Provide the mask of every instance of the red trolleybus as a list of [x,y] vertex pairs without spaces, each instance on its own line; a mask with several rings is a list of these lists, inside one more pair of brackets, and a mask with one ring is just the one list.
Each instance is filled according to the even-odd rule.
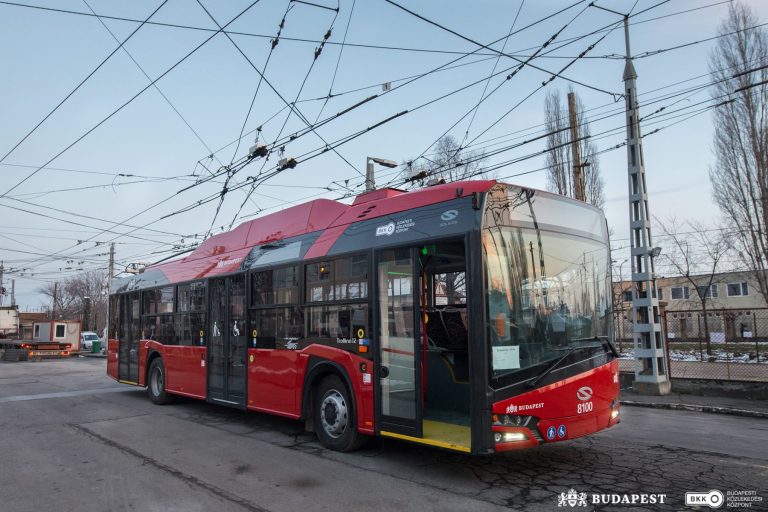
[[368,436],[377,435],[476,454],[518,449],[571,439],[610,427],[619,421],[617,355],[609,339],[611,312],[608,235],[603,214],[587,204],[540,191],[489,181],[469,181],[440,185],[410,192],[384,188],[358,196],[350,206],[322,198],[241,224],[233,230],[209,238],[185,258],[150,266],[143,273],[112,282],[108,374],[121,382],[146,387],[153,403],[166,404],[179,394],[237,408],[302,419],[328,449],[354,450]]

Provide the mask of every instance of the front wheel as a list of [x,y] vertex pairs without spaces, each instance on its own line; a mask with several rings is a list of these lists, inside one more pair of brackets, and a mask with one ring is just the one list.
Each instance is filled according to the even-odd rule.
[[164,405],[172,403],[174,400],[174,396],[167,393],[165,387],[165,373],[163,361],[160,357],[156,357],[151,363],[148,375],[148,382],[147,389],[149,397],[153,403],[160,405]]
[[352,451],[362,446],[366,439],[357,430],[352,401],[346,388],[341,379],[335,375],[324,378],[316,390],[313,415],[315,431],[322,445],[332,450],[344,452]]

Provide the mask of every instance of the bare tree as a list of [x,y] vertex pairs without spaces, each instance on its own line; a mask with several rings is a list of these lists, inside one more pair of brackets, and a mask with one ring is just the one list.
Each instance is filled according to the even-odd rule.
[[[100,333],[106,324],[107,308],[107,274],[103,271],[88,271],[74,276],[60,282],[57,286],[51,283],[39,289],[39,292],[47,297],[54,303],[56,317],[69,320],[78,319]],[[91,304],[90,311],[90,319],[83,318],[85,298],[90,297]]]
[[721,230],[708,230],[703,224],[692,222],[680,224],[672,217],[667,223],[655,219],[663,234],[669,242],[665,246],[660,258],[672,268],[679,275],[685,278],[695,291],[695,298],[699,301],[702,311],[706,351],[708,355],[712,355],[708,315],[708,305],[717,276],[723,269],[724,263],[724,257],[731,249],[731,238]]
[[[547,134],[545,164],[547,168],[547,189],[562,195],[574,197],[574,188],[571,171],[573,164],[570,146],[571,142],[570,125],[567,103],[562,101],[559,89],[549,91],[545,99],[545,129]],[[583,165],[582,172],[586,202],[602,208],[605,201],[604,194],[604,181],[600,174],[598,153],[596,145],[590,141],[591,132],[589,123],[584,114],[584,105],[576,94],[576,121],[580,131],[578,142]],[[568,92],[574,92],[571,87]]]
[[448,182],[474,178],[490,178],[494,177],[481,170],[485,160],[484,151],[466,151],[452,135],[445,135],[436,142],[433,154],[425,156],[417,162],[411,165],[411,177],[418,181],[423,181],[429,179],[443,179]]
[[713,84],[712,95],[717,101],[730,100],[714,110],[714,151],[717,163],[709,170],[714,198],[736,235],[733,240],[738,256],[746,268],[752,273],[764,299],[768,301],[768,277],[766,271],[768,264],[768,66],[768,31],[763,27],[755,27],[760,23],[750,7],[741,3],[731,3],[727,17],[720,26],[718,33],[722,36],[710,56],[710,70]]

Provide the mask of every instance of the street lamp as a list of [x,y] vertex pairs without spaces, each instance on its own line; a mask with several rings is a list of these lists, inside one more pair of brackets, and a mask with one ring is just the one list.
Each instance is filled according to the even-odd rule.
[[366,186],[365,190],[367,192],[375,190],[374,169],[374,162],[380,165],[388,168],[392,168],[397,167],[397,163],[391,160],[381,158],[373,157],[366,157]]

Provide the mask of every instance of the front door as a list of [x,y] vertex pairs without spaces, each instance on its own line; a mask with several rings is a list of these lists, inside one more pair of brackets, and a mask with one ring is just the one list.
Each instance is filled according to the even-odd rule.
[[416,274],[414,249],[401,248],[381,251],[377,257],[377,292],[378,348],[377,352],[378,372],[378,401],[382,434],[392,433],[415,437],[422,437],[421,360],[418,341],[419,337],[417,303],[418,278]]
[[210,280],[210,303],[209,321],[210,345],[208,351],[208,401],[223,403],[235,406],[245,406],[246,390],[246,361],[247,353],[245,323],[245,275],[240,275]]

